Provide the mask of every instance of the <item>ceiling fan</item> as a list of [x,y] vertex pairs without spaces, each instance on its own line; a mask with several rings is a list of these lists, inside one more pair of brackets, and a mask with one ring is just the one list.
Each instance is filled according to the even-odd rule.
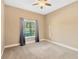
[[32,4],[35,6],[36,5],[40,7],[42,9],[46,6],[52,6],[49,2],[48,4],[48,0],[37,0],[37,3]]

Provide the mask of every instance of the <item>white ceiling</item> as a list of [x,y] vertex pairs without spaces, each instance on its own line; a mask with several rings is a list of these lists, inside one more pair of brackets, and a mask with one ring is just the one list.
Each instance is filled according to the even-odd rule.
[[65,6],[77,1],[78,0],[49,0],[47,1],[53,5],[50,7],[46,7],[43,9],[41,9],[37,6],[35,6],[31,5],[37,1],[38,0],[4,0],[5,4],[8,5],[12,6],[26,10],[27,10],[41,14],[43,14],[44,15],[54,11]]

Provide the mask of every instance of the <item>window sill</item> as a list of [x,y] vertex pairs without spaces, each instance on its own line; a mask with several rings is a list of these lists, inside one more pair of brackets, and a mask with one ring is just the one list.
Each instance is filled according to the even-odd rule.
[[35,38],[35,36],[28,36],[30,37],[25,37],[25,39],[31,38]]

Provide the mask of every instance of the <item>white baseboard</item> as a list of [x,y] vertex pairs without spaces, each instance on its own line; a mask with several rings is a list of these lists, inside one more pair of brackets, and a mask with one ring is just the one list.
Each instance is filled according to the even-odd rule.
[[39,41],[43,41],[47,39],[42,39]]
[[16,47],[14,46],[19,46],[19,42],[18,44],[14,44],[5,46],[5,48]]
[[[62,44],[58,42],[56,42],[46,39],[42,39],[39,41],[44,41],[45,40],[52,43],[60,46],[63,47],[70,49],[74,51],[78,51],[78,49],[76,48],[71,47],[67,45]],[[16,47],[14,46],[19,46],[19,42],[18,44],[14,44],[5,46],[5,48]],[[35,43],[35,41],[28,41],[30,42],[26,42],[26,44]],[[3,54],[3,53],[2,52],[2,54]]]
[[47,41],[60,46],[63,47],[67,48],[74,51],[78,52],[78,49],[76,48],[71,47],[67,45],[65,45],[61,43],[50,40],[45,40]]
[[[5,48],[16,47],[14,46],[19,46],[19,42],[18,44],[13,44],[5,46]],[[26,42],[26,44],[35,43],[35,39],[34,41],[30,41]],[[40,39],[40,41],[46,40],[44,39]]]

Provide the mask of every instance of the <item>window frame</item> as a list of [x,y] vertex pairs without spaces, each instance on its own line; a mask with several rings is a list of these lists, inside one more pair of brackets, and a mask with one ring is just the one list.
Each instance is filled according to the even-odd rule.
[[[36,20],[24,19],[24,23],[27,22],[34,22],[36,25]],[[35,36],[36,35],[32,36],[30,36],[26,37],[25,35],[26,40],[28,38],[34,38]],[[35,28],[35,32],[36,34],[36,30]],[[25,24],[22,25],[25,26]],[[36,29],[36,26],[35,27]],[[23,26],[23,28],[24,28],[24,27]]]

